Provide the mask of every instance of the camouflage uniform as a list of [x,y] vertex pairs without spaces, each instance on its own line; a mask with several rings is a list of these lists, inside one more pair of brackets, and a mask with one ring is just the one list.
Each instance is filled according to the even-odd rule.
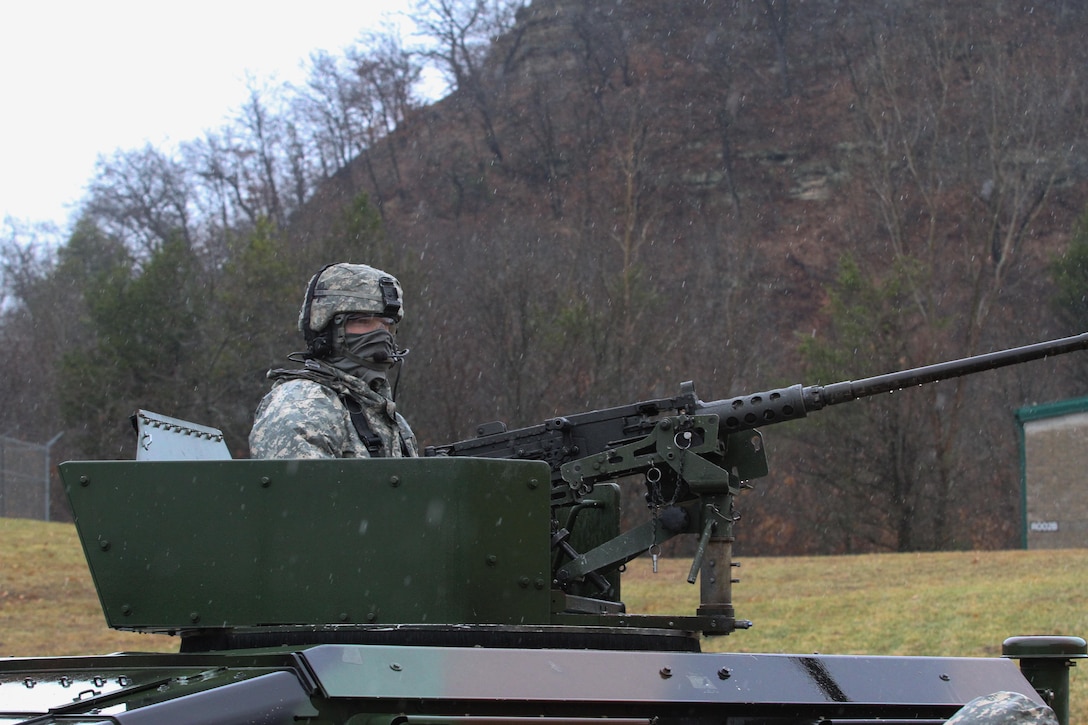
[[[275,383],[258,407],[250,437],[251,456],[258,458],[290,458],[413,457],[418,455],[416,439],[405,419],[396,410],[386,373],[407,351],[395,349],[393,334],[403,315],[400,286],[394,277],[368,266],[342,263],[327,266],[311,278],[299,317],[299,328],[306,340],[307,352],[291,354],[290,359],[304,362],[303,368],[271,370],[267,375]],[[357,316],[384,318],[388,328],[361,335],[349,333],[348,319]]]
[[281,370],[271,371],[268,376],[278,380],[259,405],[249,442],[252,456],[256,458],[336,458],[369,457],[370,453],[356,430],[347,406],[353,402],[359,405],[372,431],[381,439],[383,455],[389,457],[418,456],[416,439],[404,417],[398,413],[392,400],[363,386],[358,379],[323,365],[318,361],[310,360],[302,371]]
[[1019,693],[1001,691],[977,698],[968,703],[947,721],[945,725],[1057,725],[1057,720],[1052,708],[1042,705]]

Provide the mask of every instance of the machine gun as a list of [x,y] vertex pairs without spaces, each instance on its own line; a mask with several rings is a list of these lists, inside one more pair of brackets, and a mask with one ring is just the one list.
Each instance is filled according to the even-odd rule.
[[[509,431],[501,421],[480,425],[475,438],[427,449],[427,455],[543,460],[551,467],[552,545],[555,550],[553,583],[569,593],[592,592],[592,598],[568,597],[568,611],[605,611],[604,601],[618,601],[618,593],[605,574],[648,551],[655,560],[661,543],[681,532],[700,536],[687,581],[694,584],[701,570],[701,602],[693,628],[709,633],[724,633],[751,625],[734,619],[731,601],[734,498],[748,481],[768,474],[767,461],[759,428],[805,417],[810,412],[849,401],[1088,348],[1088,333],[1074,336],[868,378],[825,385],[797,385],[710,402],[699,401],[692,382],[682,383],[679,395],[549,419],[536,425]],[[589,550],[579,553],[569,541],[577,515],[586,508],[602,505],[594,496],[596,485],[632,475],[642,475],[653,514],[651,521],[616,536],[600,535]]]

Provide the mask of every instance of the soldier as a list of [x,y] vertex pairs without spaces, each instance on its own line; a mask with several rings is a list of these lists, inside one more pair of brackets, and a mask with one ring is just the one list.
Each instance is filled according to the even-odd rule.
[[416,440],[404,417],[397,412],[387,374],[408,352],[395,346],[396,328],[403,318],[402,289],[395,277],[366,265],[341,263],[328,265],[310,279],[300,312],[299,327],[306,341],[306,351],[289,355],[290,360],[303,363],[303,368],[270,370],[267,375],[275,384],[258,406],[249,441],[253,458],[297,458],[401,457],[418,455]]

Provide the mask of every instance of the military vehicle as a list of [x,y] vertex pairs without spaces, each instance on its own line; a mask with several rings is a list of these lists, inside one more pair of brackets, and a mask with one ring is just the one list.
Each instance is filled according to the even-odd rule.
[[[723,636],[748,627],[732,606],[734,500],[746,482],[768,473],[761,428],[850,400],[1087,348],[1088,334],[857,381],[785,388],[705,403],[686,382],[677,396],[551,419],[517,431],[498,423],[481,426],[475,438],[431,449],[421,459],[231,460],[218,430],[143,411],[135,416],[139,452],[135,461],[66,462],[59,467],[105,617],[110,628],[177,635],[178,652],[0,660],[0,723],[351,723],[355,725],[784,725],[788,723],[941,723],[978,696],[1010,691],[1052,706],[1062,722],[1068,721],[1068,667],[1087,653],[1084,640],[1074,636],[1013,637],[1001,658],[798,655],[700,652],[702,636]],[[688,582],[699,581],[701,603],[693,613],[660,616],[627,612],[620,595],[623,565],[680,534],[697,537]],[[620,531],[618,481],[643,486],[654,513],[646,523]]]

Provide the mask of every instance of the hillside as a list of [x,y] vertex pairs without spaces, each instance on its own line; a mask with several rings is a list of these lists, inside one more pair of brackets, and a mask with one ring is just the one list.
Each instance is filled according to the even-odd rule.
[[[535,275],[534,295],[554,290],[595,302],[616,276],[628,273],[655,292],[685,280],[682,341],[693,340],[714,315],[735,315],[723,293],[740,284],[745,302],[770,305],[760,320],[780,330],[819,330],[821,305],[845,252],[879,264],[939,241],[945,252],[983,251],[1000,265],[1002,225],[1031,223],[1007,274],[1015,303],[1045,303],[1045,263],[1062,248],[1084,204],[1088,158],[1078,144],[1083,116],[1079,84],[1067,85],[1077,63],[1081,12],[1064,4],[1033,13],[1009,5],[989,12],[969,3],[915,3],[908,9],[875,8],[871,3],[806,2],[776,16],[750,3],[684,3],[666,8],[646,0],[603,5],[593,10],[571,0],[538,0],[520,13],[516,27],[489,47],[483,66],[449,97],[412,115],[385,141],[353,161],[313,204],[319,214],[364,190],[381,211],[387,230],[387,252],[443,290],[442,309],[515,304],[501,280],[522,270],[555,269],[560,285]],[[1021,220],[1022,197],[1046,193],[1046,214]],[[892,213],[917,216],[936,231],[885,218]],[[872,197],[897,186],[902,205]],[[986,197],[1006,210],[988,219]],[[876,118],[899,115],[899,122],[878,128]],[[761,359],[768,357],[765,341],[752,339]],[[1046,319],[1034,319],[1028,331],[1046,330]],[[726,373],[739,381],[749,377],[743,369]],[[957,275],[971,271],[945,259]],[[1009,199],[994,197],[1001,182]],[[1032,116],[1017,126],[1018,113]]]

